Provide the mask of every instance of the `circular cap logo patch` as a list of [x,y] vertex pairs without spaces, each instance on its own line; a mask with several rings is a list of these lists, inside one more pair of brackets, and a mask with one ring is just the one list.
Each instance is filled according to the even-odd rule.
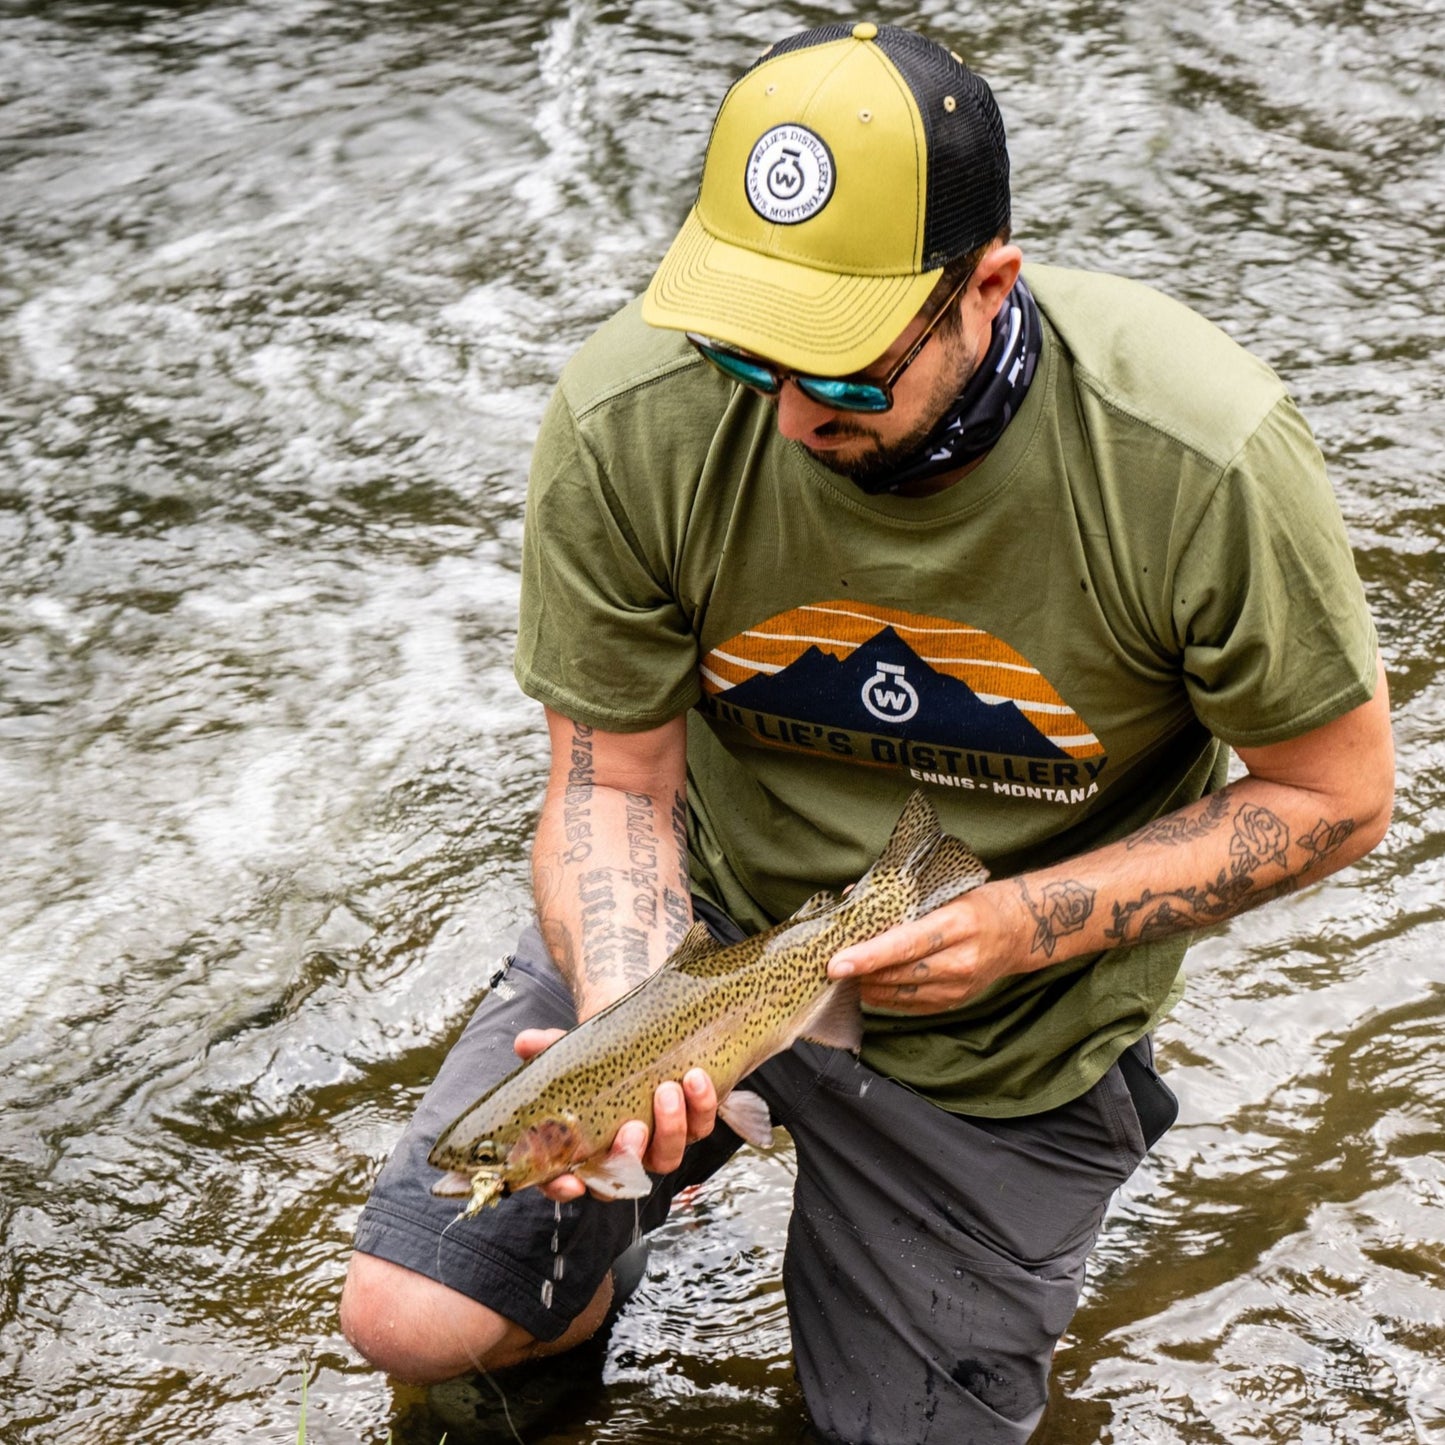
[[746,190],[752,208],[767,221],[786,225],[797,224],[813,217],[825,207],[833,193],[835,173],[831,152],[819,136],[805,127],[790,124],[771,128],[756,143],[749,157],[745,179]]

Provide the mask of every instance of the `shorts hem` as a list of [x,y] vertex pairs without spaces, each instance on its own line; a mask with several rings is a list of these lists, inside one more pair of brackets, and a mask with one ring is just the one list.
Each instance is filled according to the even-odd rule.
[[[357,1225],[353,1248],[421,1275],[459,1293],[510,1320],[538,1340],[547,1342],[560,1336],[591,1301],[595,1288],[575,1303],[564,1281],[555,1281],[533,1272],[519,1270],[515,1259],[493,1245],[438,1231],[432,1223],[384,1201],[369,1201]],[[444,1265],[448,1255],[465,1257],[467,1268],[449,1273]],[[553,1299],[551,1306],[544,1303],[544,1295]]]

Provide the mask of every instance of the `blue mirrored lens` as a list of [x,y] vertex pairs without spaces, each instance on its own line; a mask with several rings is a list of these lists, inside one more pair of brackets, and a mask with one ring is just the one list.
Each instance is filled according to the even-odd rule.
[[702,346],[694,341],[705,358],[726,375],[748,387],[771,395],[777,393],[780,384],[777,375],[770,369],[739,356],[708,346]]
[[835,409],[864,412],[882,412],[890,409],[890,399],[882,387],[871,383],[807,376],[795,376],[794,381],[804,394],[821,404]]
[[693,333],[687,333],[688,340],[714,366],[731,379],[767,395],[777,395],[784,378],[791,379],[807,397],[832,409],[865,412],[884,412],[891,408],[891,400],[887,391],[878,384],[853,380],[781,372],[770,366],[715,346]]

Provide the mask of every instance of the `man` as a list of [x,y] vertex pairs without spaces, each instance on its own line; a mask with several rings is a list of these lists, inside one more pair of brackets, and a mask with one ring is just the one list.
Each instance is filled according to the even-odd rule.
[[[1317,447],[1277,379],[1201,318],[1145,288],[1110,277],[1029,266],[1012,243],[1004,129],[987,86],[952,54],[912,33],[865,24],[823,26],[775,46],[729,90],[711,133],[698,200],[642,301],[607,323],[565,370],[533,458],[517,677],[546,706],[553,765],[533,852],[538,920],[443,1068],[364,1212],[342,1309],[348,1336],[394,1374],[424,1380],[567,1348],[595,1332],[612,1302],[611,1264],[633,1239],[633,1206],[594,1200],[571,1175],[454,1226],[455,1206],[429,1197],[425,1149],[456,1112],[524,1057],[658,968],[697,910],[721,938],[757,929],[863,872],[915,787],[990,865],[993,880],[923,918],[842,951],[829,971],[858,980],[867,1014],[863,1058],[801,1043],[752,1078],[797,1147],[799,1173],[784,1273],[798,1370],[816,1428],[840,1442],[1024,1441],[1042,1416],[1052,1347],[1068,1323],[1108,1200],[1173,1116],[1173,1098],[1153,1070],[1149,1034],[1177,995],[1186,935],[1350,863],[1381,839],[1391,810],[1393,754],[1375,639]],[[658,1089],[654,1133],[635,1120],[615,1140],[657,1176],[643,1227],[736,1147],[705,1074]],[[1246,771],[1226,787],[1228,745]]]

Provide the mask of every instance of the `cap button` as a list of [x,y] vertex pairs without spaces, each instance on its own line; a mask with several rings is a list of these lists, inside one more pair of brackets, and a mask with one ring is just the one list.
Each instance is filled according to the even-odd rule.
[[863,41],[874,40],[879,32],[876,24],[869,22],[862,22],[855,25],[852,31],[853,38]]

